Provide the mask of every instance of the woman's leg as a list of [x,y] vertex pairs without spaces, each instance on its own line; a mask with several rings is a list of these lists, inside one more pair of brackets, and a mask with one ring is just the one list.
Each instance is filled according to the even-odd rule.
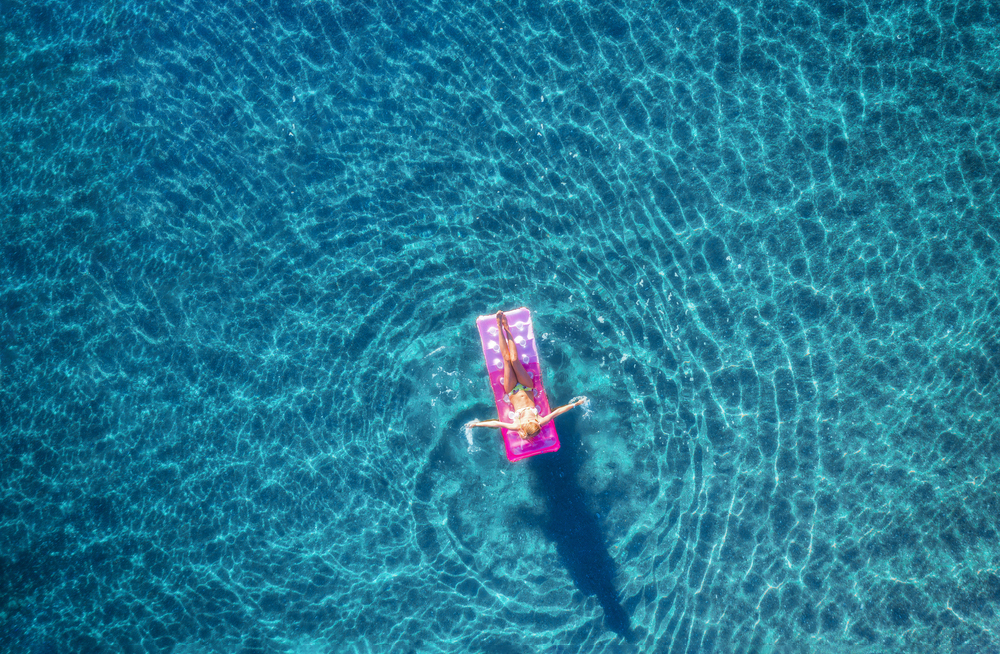
[[503,383],[505,392],[509,394],[516,382],[516,374],[513,369],[510,359],[508,344],[503,325],[503,321],[504,317],[502,311],[498,311],[497,316],[498,340],[500,349],[504,363]]
[[[519,383],[529,389],[533,389],[533,382],[530,375],[523,366],[518,354],[516,343],[510,331],[506,316],[498,311],[498,328],[501,335],[501,350],[505,352],[504,359],[505,363],[504,378],[505,391],[508,392],[514,387],[515,383]],[[508,380],[510,380],[510,384],[508,388]]]

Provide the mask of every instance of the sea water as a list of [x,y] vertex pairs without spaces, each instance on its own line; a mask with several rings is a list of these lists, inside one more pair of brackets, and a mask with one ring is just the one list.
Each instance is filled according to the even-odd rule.
[[[1000,649],[998,511],[998,116],[997,5],[985,2],[367,2],[40,2],[4,4],[0,45],[0,650],[12,652],[985,652]],[[593,403],[558,418],[561,451],[510,465],[495,431],[462,427],[495,416],[474,324],[477,315],[530,306],[553,406],[585,394]]]

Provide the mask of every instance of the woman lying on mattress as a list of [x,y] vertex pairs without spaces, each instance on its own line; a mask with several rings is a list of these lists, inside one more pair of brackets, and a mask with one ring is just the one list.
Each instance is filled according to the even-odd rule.
[[513,423],[508,423],[497,420],[468,423],[468,427],[481,427],[504,428],[518,431],[522,439],[528,440],[537,435],[542,427],[557,416],[585,402],[586,397],[573,403],[559,407],[544,416],[540,416],[532,395],[533,385],[531,377],[525,369],[518,355],[516,343],[511,333],[506,316],[499,310],[497,316],[499,343],[504,362],[504,372],[503,381],[505,393],[509,395],[514,410]]

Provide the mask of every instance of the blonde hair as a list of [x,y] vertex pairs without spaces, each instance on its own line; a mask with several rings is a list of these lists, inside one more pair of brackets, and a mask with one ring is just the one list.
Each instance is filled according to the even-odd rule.
[[523,425],[525,434],[528,436],[535,436],[540,432],[541,428],[538,421],[533,420],[527,422]]

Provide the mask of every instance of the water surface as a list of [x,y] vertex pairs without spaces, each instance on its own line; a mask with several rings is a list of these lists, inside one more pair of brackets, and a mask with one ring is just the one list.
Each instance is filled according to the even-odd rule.
[[[14,652],[986,652],[1000,648],[1000,556],[997,549],[998,190],[999,68],[995,4],[887,3],[438,3],[37,3],[4,8],[0,46],[0,375],[0,649]],[[475,327],[476,315],[524,305],[532,308],[550,397],[557,403],[586,394],[592,409],[560,417],[561,452],[511,465],[496,433],[462,426],[492,413]]]

